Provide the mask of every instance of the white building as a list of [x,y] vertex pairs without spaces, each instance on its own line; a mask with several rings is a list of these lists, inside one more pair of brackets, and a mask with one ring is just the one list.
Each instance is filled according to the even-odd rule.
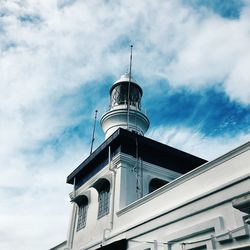
[[249,231],[250,227],[250,142],[210,162],[147,138],[143,136],[149,126],[149,119],[141,112],[140,105],[142,90],[136,82],[128,75],[124,75],[110,88],[110,110],[101,118],[101,124],[106,136],[105,141],[79,166],[68,176],[67,183],[74,184],[74,190],[70,195],[72,203],[72,211],[67,240],[52,249],[92,250],[96,249],[109,250],[180,250],[229,249],[250,249]]

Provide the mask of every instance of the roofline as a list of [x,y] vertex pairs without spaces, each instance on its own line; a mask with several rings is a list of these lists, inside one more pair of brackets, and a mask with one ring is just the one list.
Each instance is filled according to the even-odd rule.
[[73,184],[73,179],[77,173],[78,174],[81,170],[82,169],[78,169],[83,165],[84,162],[84,166],[90,163],[99,153],[110,145],[112,141],[113,141],[118,137],[120,133],[120,129],[118,129],[99,146],[99,147],[95,149],[93,153],[88,156],[75,170],[73,170],[67,178],[67,180],[66,182],[70,184]]
[[[203,173],[208,171],[213,168],[239,155],[240,154],[250,150],[250,140],[242,145],[217,158],[209,162],[205,163],[190,171],[185,174],[184,174],[167,184],[158,189],[151,193],[135,201],[119,211],[117,212],[118,216],[131,210],[143,204],[157,196],[161,194],[166,192],[168,190],[180,185],[189,180]],[[249,178],[249,176],[247,177],[245,176],[244,178]]]
[[67,242],[67,240],[64,241],[49,249],[50,250],[55,250],[59,247],[65,245]]
[[202,161],[206,162],[206,160],[196,156],[180,150],[167,145],[149,138],[136,134],[132,134],[132,132],[126,130],[121,128],[118,129],[100,145],[94,152],[90,155],[72,172],[70,174],[67,178],[66,182],[73,185],[75,176],[82,171],[84,167],[90,163],[93,160],[104,150],[122,134],[123,134],[129,137],[136,136],[139,138],[144,139],[145,144],[151,144],[158,148],[161,147],[169,150],[175,155],[179,154],[184,158],[188,159],[192,158],[198,161]]

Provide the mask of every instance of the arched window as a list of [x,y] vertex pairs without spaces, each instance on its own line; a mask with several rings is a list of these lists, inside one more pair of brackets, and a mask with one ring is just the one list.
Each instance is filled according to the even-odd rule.
[[101,179],[93,186],[97,189],[98,193],[98,203],[99,201],[98,210],[98,219],[109,213],[109,209],[110,191],[110,182],[105,179]]
[[157,189],[158,189],[168,183],[168,181],[156,178],[155,178],[151,180],[149,184],[149,193],[150,193],[156,190]]
[[87,211],[88,205],[88,199],[87,197],[82,195],[82,196],[77,197],[76,201],[75,202],[77,203],[78,207],[78,216],[77,227],[77,231],[78,231],[86,226]]

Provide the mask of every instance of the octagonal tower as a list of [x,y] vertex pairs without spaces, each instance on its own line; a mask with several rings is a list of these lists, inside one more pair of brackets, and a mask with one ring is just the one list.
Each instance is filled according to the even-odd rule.
[[110,89],[110,106],[109,111],[104,114],[101,119],[101,125],[103,130],[105,134],[105,140],[119,128],[123,128],[136,133],[143,135],[148,130],[149,126],[149,120],[145,114],[141,112],[141,100],[143,93],[142,89],[131,76],[127,73],[122,75],[120,79],[113,84]]

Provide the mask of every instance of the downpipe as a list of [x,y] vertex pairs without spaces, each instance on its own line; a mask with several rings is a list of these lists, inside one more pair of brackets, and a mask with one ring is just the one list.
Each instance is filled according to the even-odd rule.
[[111,147],[109,146],[108,156],[109,158],[109,171],[113,172],[114,179],[113,184],[112,196],[111,207],[111,211],[110,226],[109,228],[105,228],[103,232],[103,237],[102,244],[107,240],[105,236],[106,234],[106,232],[111,232],[113,230],[114,218],[114,212],[115,198],[115,194],[116,178],[116,172],[115,168],[116,167],[112,168],[111,163]]

